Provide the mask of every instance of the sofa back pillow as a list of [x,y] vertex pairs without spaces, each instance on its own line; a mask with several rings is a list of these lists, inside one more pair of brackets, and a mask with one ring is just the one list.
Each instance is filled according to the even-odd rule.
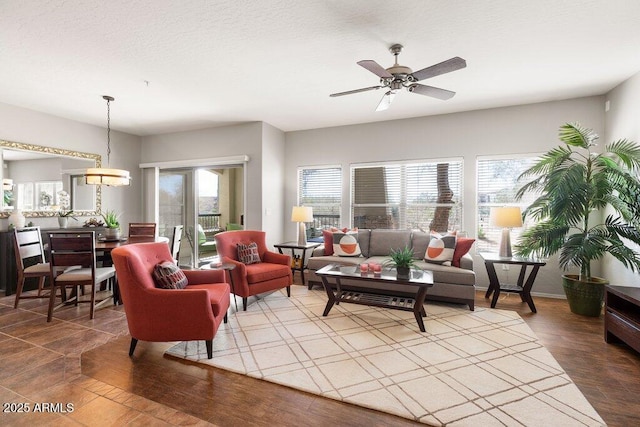
[[361,251],[363,257],[369,257],[370,236],[371,230],[369,229],[359,229],[358,232],[358,240]]
[[452,266],[456,267],[460,267],[460,261],[463,256],[468,253],[476,239],[463,237],[458,237],[456,243],[452,261]]
[[411,230],[376,229],[371,229],[368,257],[377,256],[389,256],[391,249],[394,249],[407,247],[411,247]]
[[431,235],[429,232],[419,231],[413,231],[411,238],[411,247],[414,253],[414,259],[418,260],[423,259],[430,241],[431,239]]
[[448,234],[443,236],[437,233],[432,233],[431,239],[427,248],[424,259],[426,262],[444,265],[451,266],[455,250],[457,238],[456,234]]
[[351,231],[345,232],[341,231],[333,232],[333,249],[334,255],[348,257],[355,257],[361,255],[361,250],[358,241],[358,231]]

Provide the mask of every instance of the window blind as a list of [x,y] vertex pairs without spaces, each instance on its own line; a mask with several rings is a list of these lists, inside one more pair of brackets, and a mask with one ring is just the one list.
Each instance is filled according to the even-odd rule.
[[448,161],[424,161],[377,165],[358,165],[352,167],[352,214],[353,226],[367,228],[422,229],[439,229],[443,231],[460,228],[462,221],[462,160],[450,160]]
[[319,167],[317,168],[300,168],[298,171],[298,204],[302,206],[308,206],[313,208],[314,222],[307,225],[307,228],[321,229],[333,226],[340,227],[340,215],[342,200],[342,171],[340,167]]

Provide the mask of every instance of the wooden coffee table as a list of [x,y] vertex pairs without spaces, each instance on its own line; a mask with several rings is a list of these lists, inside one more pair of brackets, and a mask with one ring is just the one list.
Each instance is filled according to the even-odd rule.
[[[368,273],[361,273],[359,266],[346,266],[330,264],[315,272],[321,278],[328,297],[328,301],[322,316],[327,316],[334,304],[344,302],[413,312],[421,332],[426,332],[422,318],[427,316],[424,307],[424,302],[428,288],[433,287],[433,276],[431,271],[412,270],[408,280],[397,279],[395,269],[384,269],[380,274]],[[347,290],[343,285],[342,280],[348,280]]]

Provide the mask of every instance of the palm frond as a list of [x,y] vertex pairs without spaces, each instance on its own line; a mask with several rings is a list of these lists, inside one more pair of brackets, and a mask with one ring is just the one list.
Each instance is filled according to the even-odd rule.
[[518,180],[521,180],[527,177],[545,175],[554,170],[571,158],[573,151],[567,148],[561,146],[552,149],[540,157],[536,163],[519,175]]
[[600,137],[592,130],[584,127],[577,123],[568,123],[560,127],[559,135],[559,139],[567,145],[579,147],[587,149],[595,144],[595,141]]
[[640,168],[640,145],[626,139],[622,139],[606,145],[606,151],[611,153],[618,157],[618,158],[628,169],[636,169]]
[[542,258],[547,258],[558,252],[562,247],[564,243],[566,234],[569,232],[570,228],[564,224],[548,220],[540,222],[532,227],[525,230],[519,238],[515,247],[515,251],[518,255],[527,257],[533,255]]

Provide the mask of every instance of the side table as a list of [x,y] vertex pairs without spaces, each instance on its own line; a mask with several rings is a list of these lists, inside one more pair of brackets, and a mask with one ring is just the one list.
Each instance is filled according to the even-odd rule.
[[[540,261],[535,259],[515,257],[503,258],[494,253],[481,252],[479,255],[483,258],[490,282],[489,287],[484,298],[488,298],[493,294],[491,304],[491,308],[495,308],[500,292],[516,293],[520,294],[521,302],[526,302],[533,313],[537,311],[530,293],[537,274],[540,267],[546,265],[546,262]],[[518,279],[517,284],[500,284],[495,268],[494,264],[499,264],[520,265],[521,267]],[[526,279],[526,273],[527,267],[533,268]]]
[[211,262],[213,263],[206,264],[200,267],[200,269],[205,270],[223,270],[227,271],[230,279],[231,290],[234,296],[234,300],[236,311],[237,313],[238,308],[233,277],[230,270],[236,269],[236,265],[232,263],[219,263]]
[[274,247],[277,248],[280,254],[284,254],[283,249],[287,249],[291,251],[291,255],[292,261],[295,260],[295,255],[296,250],[302,251],[301,259],[300,263],[292,263],[291,268],[292,272],[299,271],[301,275],[303,285],[305,285],[304,269],[305,271],[306,267],[306,263],[307,259],[306,254],[308,250],[312,250],[321,245],[321,243],[313,242],[308,242],[304,245],[301,245],[296,242],[284,242],[286,243],[275,244]]

